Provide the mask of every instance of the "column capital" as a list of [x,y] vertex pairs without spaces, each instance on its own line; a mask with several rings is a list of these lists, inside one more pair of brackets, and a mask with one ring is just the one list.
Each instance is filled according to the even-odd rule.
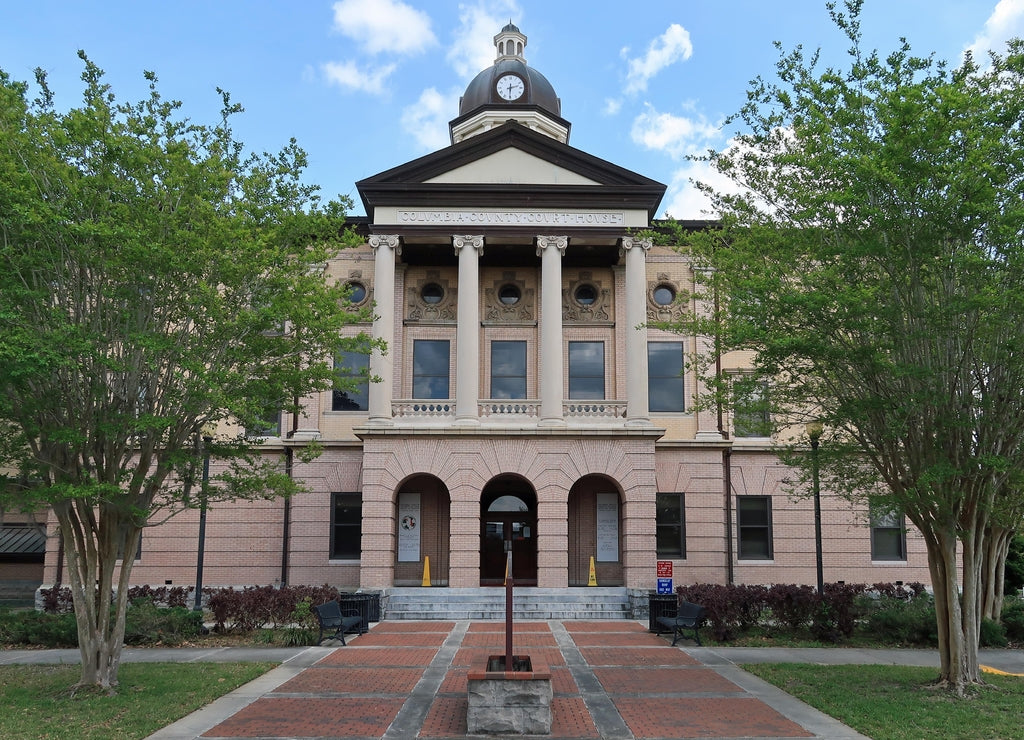
[[564,256],[568,241],[568,237],[559,235],[539,235],[535,237],[537,246],[537,256],[541,256],[544,250],[550,247],[557,249],[562,257]]
[[634,248],[637,248],[645,253],[652,247],[652,240],[648,239],[641,239],[627,236],[621,238],[620,245],[620,254],[625,253]]
[[401,244],[399,235],[389,234],[376,234],[370,236],[368,241],[371,248],[375,253],[381,247],[394,249],[397,254],[401,254]]
[[463,247],[468,247],[477,249],[481,255],[483,254],[484,240],[484,235],[453,235],[452,238],[453,247],[457,255]]

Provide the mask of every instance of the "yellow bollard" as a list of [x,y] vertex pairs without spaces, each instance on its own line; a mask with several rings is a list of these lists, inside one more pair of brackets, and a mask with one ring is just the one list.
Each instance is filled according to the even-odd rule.
[[589,573],[588,586],[597,586],[596,572],[595,561],[594,556],[590,556],[590,566]]
[[421,585],[424,587],[431,587],[431,582],[429,560],[429,556],[424,556],[424,567],[422,581]]

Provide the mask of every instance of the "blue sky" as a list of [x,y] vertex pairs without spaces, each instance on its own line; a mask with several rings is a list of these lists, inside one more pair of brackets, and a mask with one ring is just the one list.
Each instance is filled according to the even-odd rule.
[[[822,50],[823,61],[843,65],[848,44],[828,18],[824,0],[633,0],[467,0],[458,3],[441,0],[180,0],[171,4],[139,0],[7,2],[0,8],[0,67],[15,79],[31,81],[34,67],[46,69],[61,108],[80,102],[80,47],[103,69],[120,100],[135,100],[147,94],[143,70],[157,72],[163,97],[182,100],[186,114],[198,122],[215,123],[220,101],[215,88],[225,88],[247,111],[234,122],[238,135],[252,151],[277,151],[293,136],[310,156],[306,179],[321,186],[325,196],[352,195],[361,214],[354,182],[448,145],[447,122],[456,116],[459,97],[468,82],[494,60],[493,36],[511,18],[528,38],[525,59],[549,79],[562,100],[562,115],[572,123],[570,145],[669,185],[661,210],[679,218],[707,217],[688,180],[709,178],[686,154],[727,146],[734,131],[722,127],[723,119],[743,105],[748,82],[757,75],[771,78],[778,55],[772,43]],[[1002,50],[1007,37],[1024,36],[1024,0],[866,0],[861,22],[867,47],[889,52],[904,35],[915,50],[958,63],[965,48]]]

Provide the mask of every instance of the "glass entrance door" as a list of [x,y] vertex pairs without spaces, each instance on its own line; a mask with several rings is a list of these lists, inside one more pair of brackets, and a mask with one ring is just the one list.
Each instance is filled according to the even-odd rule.
[[503,585],[505,581],[506,553],[511,551],[513,575],[516,585],[535,586],[537,581],[536,517],[529,512],[488,512],[482,524],[481,585]]

